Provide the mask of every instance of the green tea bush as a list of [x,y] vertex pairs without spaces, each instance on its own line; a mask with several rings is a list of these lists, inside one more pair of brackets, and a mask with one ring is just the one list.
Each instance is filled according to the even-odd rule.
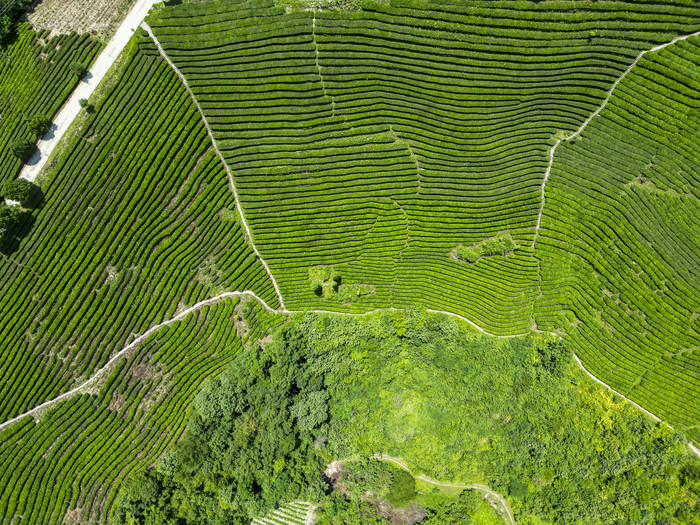
[[[257,248],[274,273],[288,308],[362,312],[376,308],[422,306],[462,314],[493,334],[524,334],[532,328],[533,304],[539,293],[539,267],[531,247],[541,200],[541,184],[558,131],[572,133],[601,104],[609,88],[641,51],[698,29],[697,8],[689,4],[605,3],[586,2],[490,3],[365,2],[360,12],[326,9],[288,12],[273,0],[221,0],[214,3],[181,3],[151,14],[149,25],[194,92],[233,175]],[[374,288],[331,300],[308,275],[308,268],[328,266],[341,273],[343,283]],[[517,249],[501,238],[481,246],[490,256],[467,254],[468,265],[449,255],[456,246],[470,247],[500,234],[508,231]]]

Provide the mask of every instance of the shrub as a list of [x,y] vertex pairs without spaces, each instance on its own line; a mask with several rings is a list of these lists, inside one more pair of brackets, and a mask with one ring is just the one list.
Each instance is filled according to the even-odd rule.
[[411,474],[404,470],[395,470],[391,486],[391,489],[387,499],[393,506],[401,506],[411,501],[416,496],[416,491],[415,480]]
[[15,156],[23,162],[26,162],[34,151],[35,145],[33,141],[29,139],[17,139],[10,144],[10,148],[13,155]]
[[25,179],[20,179],[5,181],[2,186],[2,194],[5,198],[24,203],[30,198],[36,189],[36,185]]

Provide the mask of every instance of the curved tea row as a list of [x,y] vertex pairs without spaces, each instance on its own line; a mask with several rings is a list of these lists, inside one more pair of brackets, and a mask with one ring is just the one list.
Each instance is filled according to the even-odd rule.
[[542,295],[536,306],[536,320],[542,329],[564,329],[573,348],[590,371],[611,386],[697,440],[700,417],[700,322],[700,243],[696,220],[700,213],[700,48],[700,37],[693,37],[643,57],[618,86],[604,110],[591,122],[578,139],[559,144],[547,188],[542,224],[535,251],[542,261]]

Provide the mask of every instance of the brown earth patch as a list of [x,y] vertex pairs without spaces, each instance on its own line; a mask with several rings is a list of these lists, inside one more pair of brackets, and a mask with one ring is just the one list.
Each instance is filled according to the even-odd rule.
[[103,40],[108,39],[116,30],[135,0],[36,0],[28,10],[27,19],[35,29],[40,30],[45,29],[50,31],[52,36],[59,34],[67,34],[73,31],[80,34],[87,32],[97,35]]

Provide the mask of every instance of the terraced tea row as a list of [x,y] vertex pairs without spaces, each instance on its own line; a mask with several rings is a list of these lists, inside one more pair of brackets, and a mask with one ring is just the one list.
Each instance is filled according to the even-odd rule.
[[33,133],[29,130],[23,118],[38,115],[44,115],[50,118],[54,116],[79,80],[75,73],[71,70],[71,65],[77,63],[87,67],[91,63],[102,48],[102,43],[86,34],[79,36],[74,33],[58,36],[48,40],[49,31],[34,32],[27,23],[19,24],[16,38],[1,50],[5,56],[0,56],[0,181],[15,178],[22,166],[22,162],[11,153],[10,144],[17,139],[35,140]]
[[250,525],[305,525],[312,521],[313,506],[306,502],[296,501],[279,508],[262,518],[253,519]]
[[535,252],[542,260],[542,294],[536,306],[537,325],[546,329],[563,328],[572,347],[592,373],[650,411],[699,440],[700,406],[700,361],[696,351],[700,344],[700,326],[697,319],[700,308],[700,240],[694,218],[699,216],[700,174],[700,37],[692,37],[654,53],[646,54],[617,87],[605,109],[586,127],[579,139],[558,146],[547,188],[541,229]]
[[256,301],[235,298],[202,309],[179,322],[155,333],[129,355],[119,361],[110,373],[91,391],[62,403],[41,416],[38,425],[28,418],[0,433],[0,480],[4,488],[0,493],[0,522],[11,523],[21,517],[22,522],[46,525],[73,522],[89,523],[106,522],[118,491],[132,471],[143,468],[161,455],[184,431],[188,406],[205,378],[216,374],[245,346],[264,336],[280,318],[268,314]]
[[134,45],[118,79],[58,161],[45,189],[45,203],[25,226],[32,229],[13,255],[0,261],[2,292],[0,311],[7,322],[2,327],[3,348],[0,354],[0,419],[5,420],[56,396],[90,376],[138,334],[189,306],[227,290],[251,290],[273,307],[278,306],[275,293],[262,265],[249,247],[236,220],[235,204],[223,167],[213,151],[199,115],[179,81],[146,38],[142,43],[144,54]]
[[[602,100],[609,87],[641,50],[698,27],[696,8],[671,4],[658,11],[645,4],[621,4],[612,10],[587,2],[495,5],[489,2],[470,2],[468,6],[414,2],[364,3],[362,11],[285,12],[270,0],[220,1],[174,5],[152,14],[148,21],[167,54],[186,78],[198,100],[234,177],[256,245],[273,272],[289,309],[314,308],[353,312],[379,307],[420,305],[460,313],[492,332],[501,334],[524,333],[532,326],[532,304],[537,293],[538,268],[531,247],[540,201],[540,185],[557,132],[574,131]],[[309,268],[330,266],[346,284],[374,290],[349,302],[314,294],[308,278]],[[456,246],[477,244],[500,233],[510,233],[516,244],[513,255],[483,258],[472,264],[449,258]]]

